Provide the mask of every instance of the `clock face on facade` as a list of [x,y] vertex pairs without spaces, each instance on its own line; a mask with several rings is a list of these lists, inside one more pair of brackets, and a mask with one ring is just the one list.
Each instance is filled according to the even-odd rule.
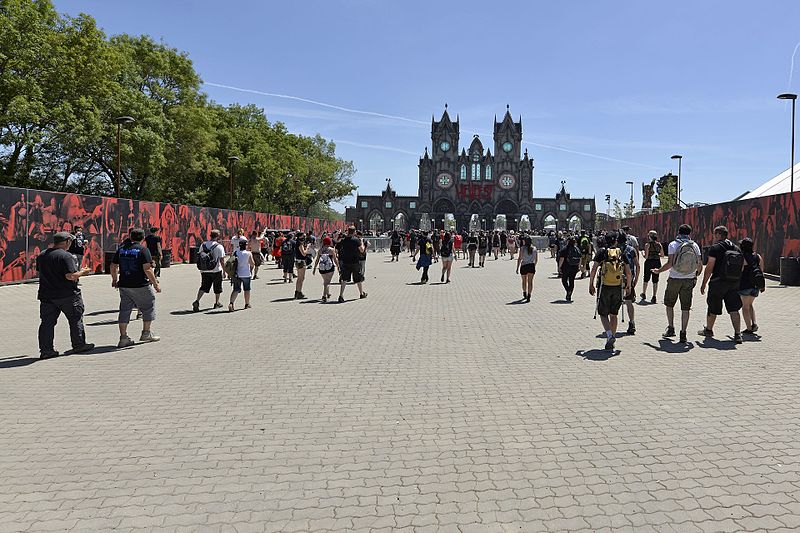
[[506,153],[511,152],[511,151],[513,148],[513,146],[511,142],[506,141],[506,142],[503,143],[502,148]]
[[442,141],[440,144],[440,148],[442,152],[446,152],[449,151],[450,147],[450,143],[446,141]]
[[513,188],[515,184],[515,179],[513,175],[507,174],[503,174],[500,178],[498,182],[501,188],[507,190]]
[[453,178],[449,174],[443,173],[438,175],[437,179],[437,183],[440,188],[445,189],[450,187],[453,183]]

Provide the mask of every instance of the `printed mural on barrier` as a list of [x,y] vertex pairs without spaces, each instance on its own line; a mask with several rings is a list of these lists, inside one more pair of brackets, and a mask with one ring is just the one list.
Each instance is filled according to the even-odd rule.
[[702,246],[710,246],[713,242],[713,228],[719,225],[725,225],[729,230],[731,239],[738,241],[749,236],[754,240],[755,250],[764,257],[766,272],[779,274],[780,257],[800,257],[800,192],[795,192],[740,201],[735,201],[676,211],[647,215],[625,219],[621,222],[612,221],[606,225],[606,229],[615,229],[620,226],[629,225],[632,233],[641,239],[652,229],[658,231],[661,240],[673,239],[680,224],[687,223],[693,227],[693,238]]
[[148,228],[154,226],[160,227],[164,250],[171,250],[173,263],[188,261],[190,247],[197,246],[209,237],[211,229],[218,228],[228,240],[240,227],[248,231],[270,229],[296,229],[318,233],[344,229],[344,222],[333,222],[317,219],[155,202],[92,196],[6,187],[0,187],[0,283],[17,282],[36,278],[35,258],[52,243],[52,235],[59,231],[70,231],[77,226],[81,226],[88,242],[82,265],[102,274],[105,251],[114,251],[133,227]]

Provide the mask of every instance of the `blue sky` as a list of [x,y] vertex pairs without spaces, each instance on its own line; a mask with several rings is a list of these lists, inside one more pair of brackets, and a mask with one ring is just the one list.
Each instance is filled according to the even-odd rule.
[[774,98],[779,92],[800,91],[800,50],[795,58],[799,66],[790,83],[791,56],[800,40],[800,1],[750,2],[731,0],[653,2],[626,0],[615,1],[527,2],[328,0],[292,1],[128,0],[54,0],[58,10],[69,14],[90,13],[107,33],[148,34],[188,53],[205,82],[300,98],[409,120],[357,113],[301,101],[207,85],[203,88],[217,103],[253,103],[265,109],[270,120],[284,122],[291,131],[310,135],[318,133],[337,142],[337,153],[355,162],[360,193],[371,194],[383,189],[387,176],[401,194],[417,194],[417,161],[430,141],[430,115],[441,116],[445,102],[461,119],[461,145],[467,145],[475,132],[488,144],[494,116],[502,117],[508,103],[514,116],[523,116],[523,140],[535,162],[535,195],[554,196],[563,178],[573,196],[597,196],[599,208],[606,193],[625,201],[631,192],[625,181],[636,181],[636,205],[640,205],[640,182],[677,169],[669,155],[683,153],[683,200],[712,202],[730,200],[789,167],[790,106]]

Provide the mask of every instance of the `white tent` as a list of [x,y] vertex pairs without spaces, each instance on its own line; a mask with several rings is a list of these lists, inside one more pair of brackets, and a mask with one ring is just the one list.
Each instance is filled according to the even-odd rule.
[[[758,187],[737,199],[744,200],[751,199],[778,194],[787,193],[790,191],[790,169],[787,169]],[[794,191],[800,190],[800,163],[796,163],[794,169]]]

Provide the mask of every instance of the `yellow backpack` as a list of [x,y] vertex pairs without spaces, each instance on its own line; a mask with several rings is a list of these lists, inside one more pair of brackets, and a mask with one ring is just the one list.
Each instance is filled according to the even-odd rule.
[[622,257],[622,251],[618,248],[609,248],[607,251],[607,256],[601,267],[601,275],[600,273],[601,284],[605,286],[621,286],[624,273],[624,263]]

